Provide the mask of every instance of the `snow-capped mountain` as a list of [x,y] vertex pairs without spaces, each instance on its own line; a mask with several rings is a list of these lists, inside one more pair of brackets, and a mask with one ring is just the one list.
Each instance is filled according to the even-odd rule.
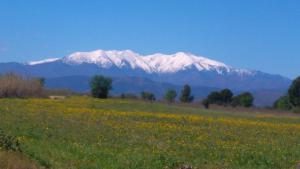
[[144,71],[147,73],[156,73],[160,74],[169,73],[175,73],[181,71],[192,69],[194,68],[199,71],[215,71],[219,74],[228,73],[234,73],[250,75],[255,73],[254,71],[250,71],[242,69],[235,69],[223,63],[200,56],[198,56],[188,53],[180,52],[173,54],[168,55],[164,54],[156,53],[157,54],[143,56],[130,50],[125,50],[121,51],[113,50],[106,51],[102,50],[97,50],[89,52],[77,52],[70,54],[70,55],[60,59],[58,58],[52,58],[44,60],[30,62],[27,64],[32,65],[43,64],[51,62],[60,61],[64,63],[72,65],[89,64],[93,64],[97,65],[102,68],[107,68],[116,67],[121,69],[125,67],[128,67],[132,69],[139,69]]
[[[166,89],[171,88],[179,89],[185,84],[191,85],[196,98],[206,95],[209,91],[224,88],[229,88],[235,91],[263,91],[266,98],[259,96],[257,100],[262,99],[262,102],[272,103],[290,84],[291,80],[282,76],[265,73],[258,71],[252,71],[244,69],[237,69],[218,61],[199,56],[189,53],[180,52],[173,54],[162,54],[158,53],[145,56],[134,52],[130,50],[125,50],[121,51],[113,50],[106,51],[102,50],[97,50],[89,52],[76,52],[61,58],[52,58],[43,60],[24,63],[0,63],[0,73],[11,72],[15,72],[26,75],[42,77],[46,78],[46,86],[54,88],[66,88],[78,91],[89,91],[88,79],[95,74],[100,74],[114,78],[114,93],[131,92],[138,94],[142,90],[154,92],[157,96],[161,96]],[[269,98],[266,93],[271,93],[268,91],[272,91]]]

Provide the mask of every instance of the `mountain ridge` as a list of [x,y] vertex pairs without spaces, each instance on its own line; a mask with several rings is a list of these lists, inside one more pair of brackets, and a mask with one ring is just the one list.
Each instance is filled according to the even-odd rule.
[[[114,50],[109,51],[97,50],[90,52],[76,52],[61,58],[50,58],[43,60],[24,63],[19,63],[15,62],[9,63],[0,63],[0,73],[13,72],[28,76],[43,77],[49,82],[48,86],[58,88],[69,88],[79,92],[88,88],[88,77],[98,74],[111,77],[118,80],[113,85],[118,85],[115,92],[118,93],[129,91],[133,91],[137,93],[141,90],[147,90],[155,92],[158,95],[162,96],[165,89],[174,87],[178,90],[185,84],[189,84],[194,88],[198,98],[200,98],[212,89],[221,89],[228,88],[234,91],[240,92],[247,91],[259,91],[257,95],[261,103],[268,103],[268,105],[286,91],[291,83],[291,79],[278,75],[270,74],[255,70],[237,69],[227,65],[221,62],[184,52],[179,52],[167,55],[158,53],[144,56],[129,50],[120,51]],[[135,77],[144,83],[136,85],[136,79],[128,77]]]
[[148,73],[156,73],[160,74],[167,73],[174,73],[185,70],[193,68],[197,69],[199,71],[215,71],[219,74],[228,73],[236,73],[241,75],[245,74],[250,75],[257,72],[244,69],[236,69],[221,62],[210,59],[202,56],[198,56],[190,53],[184,52],[179,52],[172,54],[165,54],[157,53],[149,55],[142,55],[134,52],[130,50],[120,50],[122,51],[114,50],[96,50],[88,52],[75,52],[69,55],[62,58],[51,58],[39,61],[34,61],[26,63],[29,65],[34,65],[48,63],[56,61],[60,61],[67,64],[71,64],[75,65],[82,64],[95,64],[103,68],[109,68],[113,66],[120,68],[126,67],[127,66],[133,69],[139,69],[143,70]]

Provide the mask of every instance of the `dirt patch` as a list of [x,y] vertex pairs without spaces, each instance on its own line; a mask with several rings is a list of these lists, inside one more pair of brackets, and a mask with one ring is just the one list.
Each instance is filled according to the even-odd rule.
[[0,168],[3,169],[46,169],[43,167],[41,167],[34,162],[30,160],[26,157],[20,153],[17,152],[3,151],[0,150]]

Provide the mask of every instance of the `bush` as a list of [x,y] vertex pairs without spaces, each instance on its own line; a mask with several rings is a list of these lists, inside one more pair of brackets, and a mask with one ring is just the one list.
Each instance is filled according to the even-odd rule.
[[93,97],[98,98],[107,98],[110,90],[112,89],[112,79],[100,75],[96,75],[91,79],[90,83],[91,93]]
[[236,107],[240,105],[240,102],[239,97],[235,97],[237,96],[233,97],[231,104],[232,107]]
[[280,98],[274,103],[273,107],[278,109],[285,110],[291,110],[296,113],[299,113],[300,111],[300,77],[299,77],[295,79],[291,85],[288,90],[288,94],[287,95]]
[[227,105],[231,103],[233,95],[232,91],[228,89],[225,89],[220,92],[220,93],[222,100],[223,105]]
[[0,76],[0,98],[5,98],[9,97],[11,98],[15,97],[19,98],[34,97],[41,97],[43,92],[43,83],[40,79],[36,78],[34,78],[24,77],[13,73],[9,73],[4,75]]
[[152,93],[143,91],[142,93],[141,91],[141,98],[145,100],[154,101],[156,100],[155,95]]
[[226,106],[232,102],[232,99],[233,95],[232,91],[228,89],[225,89],[220,92],[214,91],[209,94],[207,98],[207,100],[208,100],[210,104],[215,104],[222,105]]
[[278,109],[285,110],[291,110],[293,108],[292,104],[291,104],[288,96],[284,96],[280,98],[275,102],[273,107]]
[[168,90],[165,94],[164,99],[171,103],[172,102],[174,102],[177,95],[176,91],[174,90]]
[[207,100],[208,100],[210,104],[216,104],[221,105],[223,103],[222,98],[222,96],[219,92],[215,91],[213,92],[212,92],[208,95]]
[[0,150],[3,149],[7,151],[21,151],[20,144],[17,138],[12,136],[7,135],[3,132],[4,131],[0,129]]
[[184,86],[181,92],[180,101],[183,102],[188,103],[193,101],[194,99],[194,98],[191,94],[191,87],[187,84],[185,85]]
[[225,106],[230,105],[234,107],[238,106],[249,107],[253,106],[254,97],[253,97],[251,93],[247,92],[241,94],[234,97],[232,91],[228,89],[225,89],[220,92],[215,91],[211,92],[208,96],[207,99],[203,100],[202,104],[205,106],[205,105],[209,106],[209,104],[214,104],[223,105]]
[[237,96],[233,97],[233,99],[231,103],[231,105],[235,107],[236,106],[249,107],[253,106],[254,97],[253,97],[251,93],[247,92],[246,92],[244,93],[243,93]]

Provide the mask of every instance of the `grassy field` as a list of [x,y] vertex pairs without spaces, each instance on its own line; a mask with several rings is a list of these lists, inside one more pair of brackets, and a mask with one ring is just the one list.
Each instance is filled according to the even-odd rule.
[[285,116],[256,112],[231,113],[224,110],[205,110],[200,108],[185,106],[168,105],[157,103],[145,103],[140,101],[120,100],[116,99],[100,100],[84,97],[75,97],[62,100],[36,99],[0,99],[0,128],[10,135],[17,137],[20,141],[23,155],[45,167],[57,169],[122,169],[126,168],[135,169],[178,169],[187,164],[194,168],[223,169],[227,168],[234,169],[258,169],[262,168],[275,169],[295,168],[300,158],[300,118],[296,116]]

